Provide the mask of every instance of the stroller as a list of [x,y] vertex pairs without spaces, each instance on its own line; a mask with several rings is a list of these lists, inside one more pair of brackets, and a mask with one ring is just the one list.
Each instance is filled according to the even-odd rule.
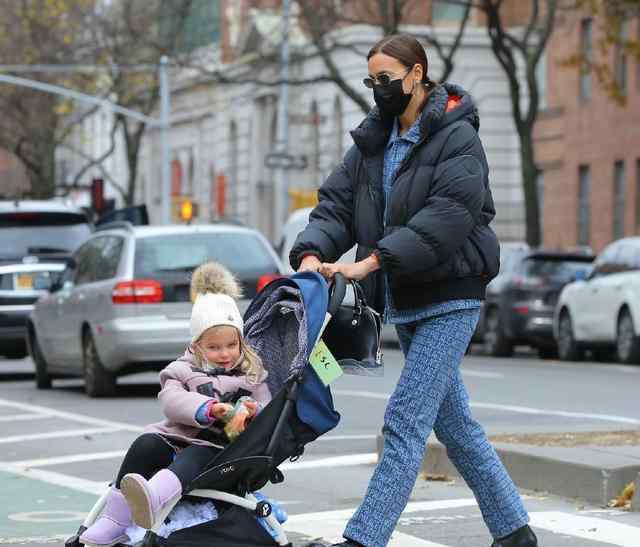
[[[314,272],[306,272],[273,281],[256,296],[245,313],[245,338],[262,358],[269,375],[267,380],[273,399],[256,417],[239,437],[215,456],[208,466],[184,491],[183,497],[215,500],[218,511],[218,519],[172,532],[166,539],[157,534],[161,526],[175,505],[167,507],[136,547],[209,546],[214,538],[216,547],[292,546],[273,512],[271,504],[265,500],[258,501],[252,493],[269,483],[281,483],[285,478],[277,466],[287,459],[294,461],[302,455],[305,445],[336,426],[341,416],[334,409],[331,393],[308,363],[310,354],[331,318],[336,313],[345,295],[346,285],[344,278],[338,275],[330,291],[322,275]],[[101,514],[107,495],[106,491],[92,509],[75,535],[66,541],[66,547],[80,547],[79,537]],[[256,517],[264,519],[275,533],[275,538],[262,527]]]

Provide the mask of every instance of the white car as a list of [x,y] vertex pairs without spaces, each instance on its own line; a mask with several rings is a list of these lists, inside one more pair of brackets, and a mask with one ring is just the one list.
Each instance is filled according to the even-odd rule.
[[554,317],[554,335],[557,341],[559,355],[562,360],[581,360],[585,349],[596,351],[615,349],[618,360],[624,363],[640,363],[640,237],[630,237],[615,241],[606,247],[597,257],[590,272],[564,288],[559,298]]

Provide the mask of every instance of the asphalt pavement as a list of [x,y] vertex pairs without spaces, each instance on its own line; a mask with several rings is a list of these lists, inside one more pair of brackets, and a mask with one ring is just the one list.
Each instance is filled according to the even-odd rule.
[[[161,419],[155,396],[158,391],[155,374],[143,374],[125,378],[115,399],[87,400],[79,380],[57,380],[52,391],[35,391],[30,360],[22,361],[0,361],[0,507],[0,544],[40,545],[59,544],[64,536],[72,533],[116,471],[124,452],[145,424]],[[463,364],[463,374],[470,393],[474,414],[490,434],[509,433],[513,434],[638,429],[640,413],[637,403],[640,368],[601,363],[568,364],[541,360],[531,354],[503,360],[468,355]],[[335,539],[363,495],[376,460],[376,438],[380,430],[386,401],[402,368],[401,352],[389,348],[385,353],[386,370],[384,378],[341,377],[333,386],[336,404],[343,417],[337,428],[312,444],[299,462],[284,465],[285,483],[266,487],[264,492],[285,505],[290,517],[287,526],[297,547],[310,538]],[[460,480],[437,482],[419,479],[391,545],[406,547],[490,546],[491,541],[472,495]],[[522,491],[542,547],[614,545],[636,547],[640,544],[640,514],[608,509],[538,492]]]

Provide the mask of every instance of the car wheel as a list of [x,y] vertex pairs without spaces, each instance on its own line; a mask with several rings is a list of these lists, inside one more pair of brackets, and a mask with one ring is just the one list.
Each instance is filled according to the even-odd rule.
[[116,380],[114,375],[108,371],[104,369],[98,354],[94,339],[91,333],[87,331],[84,335],[83,340],[83,357],[85,388],[86,393],[90,398],[114,396],[116,387]]
[[34,362],[35,372],[35,380],[37,389],[50,389],[52,386],[51,378],[48,372],[48,366],[34,331],[30,327],[28,340],[29,342],[29,352]]
[[496,357],[510,357],[513,353],[513,345],[510,340],[506,335],[503,330],[499,315],[499,310],[495,307],[488,310],[485,322],[485,329],[483,335],[483,344],[485,352],[490,355]]
[[558,352],[557,348],[553,347],[546,346],[542,346],[537,349],[539,358],[544,360],[555,359],[558,357]]
[[568,312],[564,311],[560,318],[558,329],[558,355],[561,360],[566,361],[579,361],[583,359],[583,351],[575,340],[571,318]]
[[636,336],[633,320],[629,312],[625,310],[620,317],[618,324],[616,343],[616,352],[618,360],[622,363],[629,364],[634,364],[640,362],[640,337]]

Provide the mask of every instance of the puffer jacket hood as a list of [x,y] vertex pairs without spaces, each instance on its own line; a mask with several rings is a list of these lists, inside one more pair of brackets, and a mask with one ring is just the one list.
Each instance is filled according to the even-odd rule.
[[[478,109],[471,95],[460,86],[454,84],[445,83],[436,86],[430,93],[420,118],[421,138],[427,138],[446,126],[462,120],[466,121],[478,132],[480,124]],[[376,105],[370,112],[361,124],[350,133],[354,141],[364,156],[372,156],[378,154],[387,144],[393,127],[394,117],[384,117]],[[460,99],[455,108],[450,109],[446,108],[451,97],[456,97]]]

